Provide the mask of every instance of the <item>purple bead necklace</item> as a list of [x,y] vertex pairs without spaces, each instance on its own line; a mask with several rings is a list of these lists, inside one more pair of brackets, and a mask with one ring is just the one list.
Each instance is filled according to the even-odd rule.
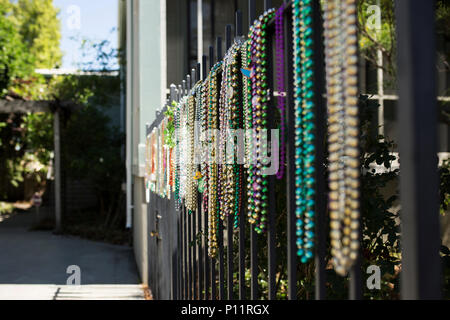
[[277,11],[275,15],[276,55],[276,88],[278,93],[277,102],[277,107],[280,113],[280,139],[281,143],[280,150],[279,169],[276,175],[277,179],[282,179],[285,171],[285,159],[286,155],[285,140],[285,125],[286,103],[285,78],[284,63],[284,29],[283,31],[284,13],[285,5],[283,4]]

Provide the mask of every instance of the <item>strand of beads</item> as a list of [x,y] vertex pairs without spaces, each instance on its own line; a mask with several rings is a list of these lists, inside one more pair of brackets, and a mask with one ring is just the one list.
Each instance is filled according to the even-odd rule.
[[218,193],[218,164],[217,139],[216,132],[218,129],[218,76],[222,63],[220,62],[213,67],[210,74],[209,97],[208,122],[209,131],[210,153],[209,178],[208,216],[209,230],[209,256],[214,258],[217,254],[218,246],[218,206],[219,202]]
[[251,51],[249,52],[250,66],[252,70],[252,74],[251,78],[252,82],[253,131],[253,139],[255,143],[256,153],[256,163],[250,166],[248,173],[248,191],[249,201],[248,210],[249,222],[255,226],[255,231],[260,234],[266,230],[267,200],[268,184],[267,175],[263,174],[263,163],[262,159],[264,131],[266,130],[267,120],[267,104],[269,98],[267,80],[267,75],[266,30],[268,21],[273,17],[275,10],[271,9],[262,14],[250,29],[249,35],[251,46]]
[[175,149],[175,182],[174,193],[175,207],[178,212],[181,208],[180,185],[180,148],[180,123],[181,125],[180,116],[180,105],[178,102],[175,107],[174,115],[175,131],[175,142],[176,140]]
[[313,81],[314,77],[313,64],[312,13],[311,0],[297,0],[292,3],[293,19],[294,55],[294,88],[295,107],[295,155],[296,175],[295,179],[296,189],[296,218],[297,216],[296,229],[298,254],[302,263],[306,263],[313,258],[314,240],[315,192],[314,186],[315,184],[315,169],[314,165],[315,159],[315,137],[314,133],[315,127],[314,100]]
[[187,186],[187,175],[188,169],[186,164],[188,163],[188,139],[186,139],[187,135],[187,126],[188,100],[188,96],[184,96],[180,102],[180,118],[181,128],[180,133],[181,137],[180,142],[180,197],[182,200],[186,200]]
[[284,66],[284,13],[285,7],[283,3],[276,13],[275,24],[276,48],[276,87],[278,92],[277,107],[280,113],[280,139],[281,143],[280,148],[279,170],[277,173],[277,178],[282,180],[285,170],[286,146],[285,148],[285,118],[286,114],[285,110],[286,106],[285,79]]
[[230,56],[228,51],[224,59],[223,65],[221,91],[220,89],[219,112],[219,125],[220,129],[219,152],[219,164],[220,168],[219,173],[219,180],[220,188],[219,192],[221,196],[220,203],[220,218],[225,222],[225,218],[232,214],[232,197],[235,195],[230,193],[233,187],[232,168],[228,161],[228,156],[227,147],[229,147],[228,143],[229,123],[229,100],[230,64]]
[[190,213],[197,209],[197,190],[194,177],[196,173],[195,166],[195,140],[194,142],[195,136],[194,126],[195,124],[195,98],[192,94],[188,98],[187,130],[187,151],[188,153],[187,158],[188,162],[186,163],[187,167],[187,174],[186,207]]
[[348,273],[358,256],[359,244],[359,146],[358,137],[359,131],[357,99],[358,92],[357,83],[357,44],[356,21],[356,0],[350,0],[340,1],[334,0],[325,2],[324,11],[325,47],[326,65],[329,127],[329,172],[331,236],[331,249],[333,265],[337,273],[344,276]]
[[240,49],[241,53],[241,61],[242,67],[241,71],[242,75],[242,88],[243,110],[245,137],[245,152],[244,150],[245,161],[244,165],[246,169],[249,169],[252,162],[252,149],[253,151],[252,136],[253,121],[252,114],[250,105],[251,97],[251,82],[249,72],[249,68],[250,60],[248,56],[250,51],[250,43],[251,42],[247,41],[242,44]]
[[202,203],[203,211],[206,215],[208,212],[209,180],[209,145],[207,141],[208,137],[208,131],[209,127],[208,122],[208,114],[209,106],[208,102],[209,86],[209,79],[208,77],[202,85],[202,100],[201,104],[202,112],[201,116],[202,118],[202,139],[203,143],[202,154],[202,165],[201,169],[203,184],[203,198]]

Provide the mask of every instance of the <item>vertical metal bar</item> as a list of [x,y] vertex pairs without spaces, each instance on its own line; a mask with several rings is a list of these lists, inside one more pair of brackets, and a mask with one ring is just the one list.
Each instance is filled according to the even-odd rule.
[[[268,296],[269,300],[276,300],[276,253],[275,244],[276,228],[275,224],[276,208],[275,185],[276,182],[275,175],[270,175],[268,178],[268,194],[269,196],[268,201],[268,231],[267,235],[268,257]],[[267,56],[269,57],[267,65],[267,79],[269,88],[274,88],[273,73],[273,66],[272,59],[273,55],[272,44],[273,44],[272,37],[268,37],[267,42]],[[275,108],[273,102],[273,90],[271,90],[271,98],[268,105],[268,116],[267,129],[275,129],[274,117],[275,119]],[[270,5],[269,1],[265,1],[265,6]],[[274,150],[270,151],[274,153]]]
[[54,155],[55,176],[54,180],[55,184],[54,192],[55,198],[55,222],[56,220],[55,231],[60,232],[62,223],[61,194],[62,179],[61,172],[61,147],[60,124],[60,111],[57,109],[54,113],[54,148],[55,150]]
[[[244,201],[241,201],[241,205],[239,209],[239,299],[241,300],[245,299],[245,228],[244,205]],[[242,21],[243,17],[242,18],[242,13],[239,9],[236,13],[236,37],[241,37],[243,33]],[[244,81],[241,74],[240,79]],[[245,179],[242,180],[245,181]]]
[[187,19],[186,20],[186,30],[185,34],[186,38],[186,51],[185,64],[186,62],[185,69],[185,73],[189,72],[190,67],[191,47],[192,38],[191,31],[192,22],[191,21],[191,1],[189,0],[187,1],[186,2],[186,11],[187,9],[186,15]]
[[179,282],[178,300],[182,300],[184,296],[184,289],[183,278],[182,267],[183,259],[182,252],[183,254],[182,237],[182,229],[181,224],[182,226],[181,216],[179,211],[176,211],[177,215],[178,227],[178,249],[179,247],[178,254],[178,280],[179,278],[178,284]]
[[[199,258],[200,266],[203,266],[203,280],[203,292],[204,290],[203,299],[208,301],[209,295],[208,296],[209,289],[209,268],[208,245],[208,237],[207,239],[208,231],[208,212],[203,212],[203,226],[202,230],[203,260],[199,254]],[[205,81],[207,77],[207,56],[203,54],[202,59],[202,81]],[[199,195],[199,201],[198,206],[201,212],[203,211],[202,204],[202,199]],[[198,220],[201,220],[200,216]]]
[[264,10],[266,11],[272,8],[272,1],[270,0],[264,0]]
[[[227,297],[228,301],[233,299],[233,226],[233,216],[230,214],[227,218],[227,290],[227,294],[228,293]],[[225,31],[226,39],[225,37],[226,48],[227,52],[231,46],[232,40],[231,32],[232,26],[227,24]]]
[[204,219],[204,227],[203,231],[204,231],[203,237],[204,249],[204,276],[205,288],[204,299],[207,300],[209,299],[209,293],[211,284],[210,277],[210,259],[208,255],[208,231],[209,233],[208,224],[208,214],[209,213],[205,212],[203,217]]
[[[224,301],[225,291],[224,287],[225,283],[224,274],[225,276],[224,265],[224,256],[223,237],[223,233],[224,229],[223,225],[223,221],[219,218],[218,236],[219,258],[219,299]],[[221,61],[223,57],[222,48],[222,38],[217,36],[216,46],[217,44],[217,62]],[[220,92],[220,80],[218,86],[218,92]]]
[[241,10],[237,10],[236,13],[235,30],[235,36],[237,37],[241,37],[243,34],[242,17],[242,12]]
[[211,46],[209,48],[209,55],[210,65],[210,69],[212,69],[215,64],[215,57],[214,48],[215,47]]
[[211,300],[217,300],[217,284],[216,279],[216,262],[217,262],[216,258],[211,258]]
[[192,247],[192,276],[193,296],[193,300],[197,300],[198,297],[197,292],[198,286],[197,277],[198,273],[197,262],[197,237],[196,239],[197,234],[196,229],[197,231],[197,211],[193,211],[191,214],[191,218],[192,238],[192,243],[191,241]]
[[225,297],[225,277],[224,256],[224,252],[223,235],[224,229],[223,222],[220,218],[219,221],[219,226],[218,230],[219,234],[218,236],[219,254],[219,299],[224,301]]
[[315,296],[316,300],[324,300],[326,297],[325,277],[326,261],[327,218],[326,220],[327,199],[326,176],[326,170],[324,165],[326,156],[326,152],[324,142],[326,139],[326,113],[324,93],[325,93],[325,72],[323,64],[324,58],[323,35],[323,24],[320,0],[313,0],[313,4],[314,56],[314,71],[315,77],[314,81],[316,124],[316,142],[315,146],[316,150],[316,161],[315,165],[316,171],[316,229],[315,278]]
[[232,42],[232,38],[231,34],[232,26],[229,24],[227,24],[225,30],[225,51],[228,51],[231,46]]
[[228,297],[227,295],[228,300],[232,300],[233,298],[233,217],[234,216],[230,215],[227,218],[227,281]]
[[191,71],[191,89],[193,89],[197,81],[197,75],[196,70],[197,72],[196,68],[193,68]]
[[[256,300],[258,297],[258,274],[257,251],[257,235],[255,230],[251,224],[250,229],[250,258],[251,280],[251,300]],[[254,0],[249,0],[248,5],[249,3],[249,26],[251,26],[256,17],[256,9]]]
[[203,259],[203,247],[202,236],[201,236],[203,231],[202,224],[202,218],[201,220],[202,212],[201,206],[202,202],[201,199],[201,195],[202,194],[198,193],[198,198],[197,205],[198,209],[197,214],[197,219],[196,223],[197,227],[197,231],[196,233],[198,237],[196,240],[198,240],[197,250],[198,254],[198,263],[197,261],[198,267],[198,299],[202,299],[204,295],[201,293],[205,290],[204,285],[204,275],[203,266],[204,268]]
[[[171,250],[172,260],[173,275],[172,282],[172,299],[177,300],[179,299],[179,277],[178,279],[179,271],[178,265],[179,247],[179,241],[178,241],[180,233],[178,227],[179,223],[178,222],[178,214],[174,208],[175,207],[171,207],[175,211],[170,213],[172,221],[171,223],[172,231],[177,233],[175,235],[171,235],[171,239],[176,239],[173,242]],[[170,86],[170,103],[176,100],[176,87],[173,83]],[[147,136],[149,133],[147,131]]]
[[256,18],[256,9],[255,0],[248,0],[248,4],[249,22],[249,30],[251,25],[252,25]]
[[216,36],[215,31],[215,19],[216,15],[215,14],[215,0],[210,0],[210,11],[211,29],[211,42],[212,44]]
[[187,264],[186,245],[186,232],[185,223],[186,225],[184,208],[182,206],[180,209],[181,224],[182,234],[182,252],[183,250],[182,257],[182,265],[183,273],[182,277],[183,283],[183,299],[187,301],[187,291],[188,293],[187,286],[187,267],[186,262]]
[[257,300],[258,298],[258,262],[257,249],[258,251],[257,244],[257,234],[255,230],[253,225],[250,225],[250,257],[251,279],[251,300]]
[[[287,97],[286,99],[287,111],[287,126],[286,130],[288,138],[287,151],[287,233],[288,280],[288,300],[295,300],[297,297],[297,270],[296,241],[295,237],[296,233],[295,196],[295,183],[294,179],[295,175],[295,114],[293,104],[294,99],[293,94],[293,76],[292,59],[293,55],[292,40],[292,15],[287,15],[285,19],[285,49]],[[285,4],[289,4],[289,0],[285,0]]]
[[442,272],[439,252],[440,244],[439,210],[438,201],[437,151],[438,139],[437,134],[436,63],[435,22],[434,1],[413,1],[397,0],[396,7],[398,52],[399,120],[400,131],[399,150],[401,160],[400,181],[400,197],[402,209],[402,257],[401,294],[403,299],[440,299],[442,295]]
[[217,62],[221,61],[223,57],[222,46],[222,37],[217,37],[216,45],[217,53]]
[[245,281],[245,259],[246,255],[245,244],[245,226],[246,228],[244,210],[245,206],[244,205],[244,201],[242,201],[240,210],[239,225],[239,300],[246,300]]
[[201,70],[202,66],[201,68],[201,63],[197,63],[196,71],[197,79],[196,77],[196,82],[200,81],[201,79],[202,81],[202,75]]
[[186,77],[186,84],[187,82],[186,90],[186,94],[188,95],[192,87],[191,78],[190,74],[189,76],[188,74]]
[[207,57],[208,56],[204,55],[202,57],[202,80],[206,80],[207,76]]
[[192,263],[192,213],[188,212],[190,211],[186,209],[187,229],[187,242],[188,264],[188,299],[192,301],[193,284]]

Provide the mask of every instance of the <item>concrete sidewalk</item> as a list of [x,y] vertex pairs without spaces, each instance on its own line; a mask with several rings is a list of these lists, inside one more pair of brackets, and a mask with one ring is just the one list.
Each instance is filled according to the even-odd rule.
[[[24,286],[16,286],[12,287],[9,285],[46,285],[30,287],[25,291],[41,292],[43,300],[49,296],[55,297],[55,292],[66,292],[77,297],[88,296],[95,298],[96,294],[91,292],[97,291],[100,298],[108,291],[115,292],[117,297],[126,296],[136,297],[135,288],[141,288],[132,248],[125,246],[110,245],[72,237],[54,235],[50,232],[28,232],[34,217],[31,213],[19,213],[0,223],[0,298],[5,298],[5,293],[10,293],[13,297],[13,292],[18,290],[23,292]],[[81,283],[82,287],[73,293],[74,287],[64,288],[70,275],[66,273],[68,267],[74,265],[81,269]],[[127,293],[121,294],[113,288],[122,288],[126,291],[131,289],[131,295]],[[108,285],[101,287],[97,286],[91,287],[83,287],[86,285]],[[142,294],[138,298],[143,298],[144,293],[142,289]]]
[[72,286],[44,285],[0,285],[0,301],[3,300],[145,300],[143,288],[141,285],[94,285]]

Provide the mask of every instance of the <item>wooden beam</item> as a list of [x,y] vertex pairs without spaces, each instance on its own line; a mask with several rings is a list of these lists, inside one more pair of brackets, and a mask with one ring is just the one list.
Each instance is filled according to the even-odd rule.
[[81,108],[81,106],[71,101],[36,101],[14,100],[8,100],[4,99],[0,101],[0,113],[29,113],[54,112],[51,107],[58,105],[61,109],[75,110]]
[[25,113],[32,112],[30,113],[45,112],[50,112],[50,101],[36,101],[14,100],[0,100],[0,113]]

